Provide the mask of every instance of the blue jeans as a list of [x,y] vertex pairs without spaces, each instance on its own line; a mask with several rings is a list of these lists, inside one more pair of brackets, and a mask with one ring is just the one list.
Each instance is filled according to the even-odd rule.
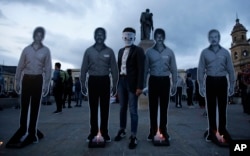
[[131,133],[132,135],[136,135],[138,126],[138,106],[137,101],[138,103],[138,96],[134,93],[136,92],[131,92],[129,89],[129,85],[126,77],[120,77],[120,79],[118,85],[118,93],[120,104],[120,128],[122,129],[126,129],[127,119],[127,111],[128,107],[129,107],[131,122]]

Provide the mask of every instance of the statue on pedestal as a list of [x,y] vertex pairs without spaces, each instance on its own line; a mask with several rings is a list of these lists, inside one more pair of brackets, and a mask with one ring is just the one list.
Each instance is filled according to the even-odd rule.
[[146,9],[146,12],[142,12],[141,15],[140,19],[141,27],[141,40],[150,40],[150,35],[152,29],[152,31],[154,30],[153,23],[153,14],[149,12],[151,11],[148,9]]

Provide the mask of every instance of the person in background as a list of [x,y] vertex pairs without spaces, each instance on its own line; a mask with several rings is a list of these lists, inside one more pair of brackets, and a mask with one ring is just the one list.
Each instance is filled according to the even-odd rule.
[[55,99],[56,105],[56,109],[53,113],[55,114],[62,113],[63,99],[62,100],[63,96],[64,85],[63,82],[64,80],[61,73],[61,64],[60,62],[56,62],[54,67],[55,69],[54,71],[52,81],[53,79],[53,94]]
[[67,69],[67,73],[65,74],[67,74],[67,78],[64,83],[64,94],[63,105],[64,107],[67,99],[68,107],[68,108],[72,108],[71,104],[71,100],[73,85],[72,71],[71,69]]
[[186,87],[187,99],[187,104],[189,108],[194,108],[193,101],[193,97],[194,83],[193,85],[192,77],[191,73],[187,73],[186,83],[187,89]]
[[249,81],[250,77],[250,69],[246,64],[245,66],[241,66],[241,72],[238,73],[238,78],[237,76],[238,85],[241,95],[241,99],[243,108],[243,112],[247,114],[250,114],[250,104],[249,100],[250,96],[247,94],[249,94],[248,87],[249,85],[246,80],[247,78]]
[[175,97],[176,95],[175,103],[176,101],[176,106],[177,108],[181,108],[182,106],[182,97],[183,87],[185,83],[184,82],[184,81],[180,75],[178,75],[177,80],[177,91]]
[[49,86],[50,82],[52,65],[51,64],[51,56],[49,48],[45,46],[42,42],[45,36],[45,29],[42,27],[36,27],[33,33],[33,43],[32,43],[23,49],[16,71],[15,80],[16,88],[16,92],[21,95],[20,124],[19,128],[6,145],[7,148],[21,148],[33,143],[38,143],[44,136],[42,132],[38,130],[38,119],[40,111],[41,101],[41,97],[47,95],[49,91]]
[[[235,74],[233,65],[231,57],[229,52],[219,44],[220,39],[220,35],[219,30],[213,29],[208,32],[208,39],[210,43],[209,47],[204,49],[201,53],[197,71],[197,77],[199,85],[199,92],[201,96],[205,97],[206,101],[208,120],[208,130],[204,134],[206,141],[211,141],[216,144],[220,146],[229,146],[232,139],[230,135],[227,130],[227,114],[226,116],[228,101],[228,97],[233,95],[234,93],[235,78]],[[218,123],[216,122],[218,118]]]
[[137,145],[137,139],[136,134],[137,136],[138,120],[138,98],[142,92],[143,88],[144,72],[144,63],[145,59],[144,50],[134,44],[136,33],[135,29],[130,27],[126,27],[123,31],[122,37],[125,43],[125,46],[119,50],[118,55],[119,82],[118,83],[118,94],[120,105],[120,128],[115,138],[115,141],[119,141],[126,136],[127,114],[128,107],[129,108],[131,123],[131,133],[130,138],[129,149],[135,149]]
[[79,77],[76,77],[75,80],[75,97],[76,103],[75,107],[81,107],[82,105],[82,99],[81,86],[80,82]]
[[[115,96],[117,91],[118,73],[117,64],[115,59],[115,55],[112,49],[106,46],[104,42],[106,38],[106,30],[101,27],[95,29],[94,34],[95,44],[86,49],[83,58],[81,69],[81,73],[80,78],[82,93],[86,96],[88,93],[88,97],[90,112],[90,133],[87,139],[87,142],[91,141],[98,134],[99,130],[106,143],[107,142],[111,142],[111,139],[108,133],[109,108],[110,104],[110,96]],[[98,123],[98,114],[100,105],[100,129]],[[110,81],[110,76],[111,74],[112,82],[112,87]],[[88,80],[88,87],[86,87],[86,83]],[[87,76],[87,72],[89,76],[86,81]]]
[[[149,141],[153,141],[154,137],[157,133],[158,129],[161,135],[162,134],[165,139],[165,144],[169,146],[170,144],[169,142],[170,138],[168,132],[167,126],[168,122],[168,108],[170,97],[170,95],[175,95],[176,91],[177,79],[177,67],[174,52],[164,44],[165,39],[166,37],[165,32],[162,28],[157,28],[154,33],[154,39],[156,43],[152,48],[150,48],[146,51],[145,70],[145,74],[144,78],[145,88],[148,84],[149,111],[150,117],[150,132],[147,139]],[[159,128],[157,123],[158,113],[158,105],[159,106],[160,118]],[[147,83],[146,81],[149,73],[149,78]],[[172,77],[170,80],[170,76]],[[171,85],[172,82],[172,87]]]

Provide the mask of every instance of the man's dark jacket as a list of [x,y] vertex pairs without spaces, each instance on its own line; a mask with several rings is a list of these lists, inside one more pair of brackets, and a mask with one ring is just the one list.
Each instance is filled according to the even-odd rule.
[[[131,92],[135,93],[136,91],[136,89],[143,89],[144,73],[144,67],[145,57],[144,50],[140,47],[133,45],[130,48],[130,50],[127,58],[126,67],[127,73],[127,77],[129,84],[129,88]],[[125,47],[119,50],[118,57],[118,63],[119,73],[121,72],[121,68],[122,58],[124,51]]]

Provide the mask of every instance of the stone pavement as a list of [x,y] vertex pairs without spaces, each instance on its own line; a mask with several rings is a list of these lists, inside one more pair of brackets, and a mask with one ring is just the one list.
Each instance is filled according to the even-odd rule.
[[[175,108],[175,104],[171,102],[169,107],[168,124],[168,132],[171,137],[170,146],[155,146],[146,140],[149,130],[149,115],[147,109],[140,109],[139,111],[138,144],[137,148],[133,150],[128,149],[128,142],[130,126],[130,118],[128,114],[127,137],[119,142],[112,141],[111,143],[107,143],[105,148],[88,148],[88,144],[86,143],[86,139],[89,133],[89,110],[87,102],[83,102],[83,107],[65,108],[62,114],[55,114],[51,113],[55,110],[55,104],[49,105],[42,105],[40,113],[38,128],[45,134],[45,138],[41,140],[38,144],[33,144],[21,149],[8,149],[4,147],[6,143],[18,128],[20,109],[6,108],[0,111],[0,156],[48,156],[100,156],[142,156],[164,155],[173,156],[229,156],[229,148],[222,148],[208,142],[203,139],[203,134],[207,127],[207,121],[206,117],[202,116],[204,109],[200,109],[196,103],[195,108],[191,109],[186,106],[186,102],[183,102],[183,109]],[[241,104],[232,104],[228,106],[228,130],[231,134],[233,139],[237,139],[250,140],[250,116],[243,113]],[[113,140],[119,128],[119,104],[111,104],[110,110],[109,133]]]

